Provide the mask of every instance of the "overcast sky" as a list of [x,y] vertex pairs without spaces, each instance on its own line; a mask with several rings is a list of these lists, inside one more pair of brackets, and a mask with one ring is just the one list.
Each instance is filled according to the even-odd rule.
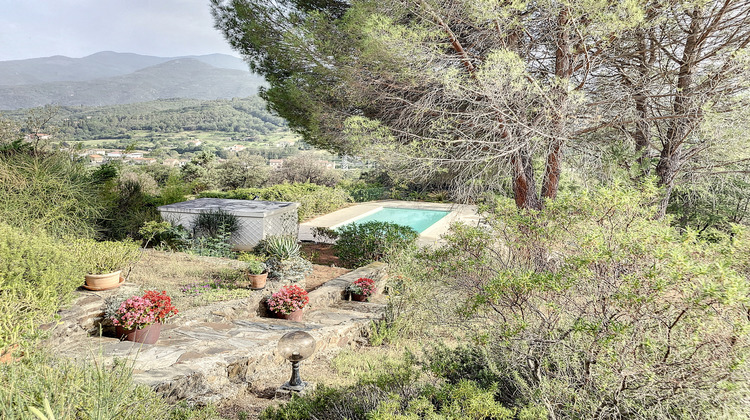
[[218,30],[214,29],[208,0],[0,0],[0,61],[60,55],[71,57],[82,57],[101,51],[127,52],[165,57],[221,53],[239,56],[236,52],[232,51]]

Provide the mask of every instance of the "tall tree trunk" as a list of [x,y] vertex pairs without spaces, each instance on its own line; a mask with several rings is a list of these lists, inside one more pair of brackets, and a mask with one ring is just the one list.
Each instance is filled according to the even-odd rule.
[[691,21],[681,60],[672,111],[675,117],[667,130],[666,139],[663,140],[663,146],[656,169],[656,174],[658,178],[658,183],[663,189],[663,194],[658,211],[657,218],[664,217],[674,186],[674,182],[681,163],[682,144],[698,122],[698,117],[689,115],[693,75],[700,46],[699,41],[701,10],[697,8],[690,13]]
[[526,209],[541,210],[542,207],[541,202],[537,194],[531,158],[525,150],[516,153],[511,160],[513,171],[513,190],[516,206],[520,209]]
[[553,91],[554,98],[557,105],[558,116],[553,128],[555,137],[550,143],[548,150],[542,187],[542,198],[555,199],[558,191],[562,165],[563,143],[566,133],[567,122],[566,117],[566,111],[568,99],[568,84],[572,75],[573,69],[569,28],[569,11],[563,7],[558,16],[557,27],[558,32],[555,62],[555,73],[557,85]]

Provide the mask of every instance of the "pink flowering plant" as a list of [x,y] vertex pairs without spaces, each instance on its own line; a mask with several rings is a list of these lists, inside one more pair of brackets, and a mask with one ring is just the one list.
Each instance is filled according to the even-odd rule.
[[371,296],[375,291],[376,289],[374,280],[369,278],[359,278],[348,286],[347,289],[350,293],[355,294],[361,295],[367,297]]
[[143,296],[133,296],[123,302],[111,318],[113,324],[127,329],[135,329],[144,327],[158,322],[162,323],[179,312],[171,303],[171,299],[165,292],[147,291]]
[[279,291],[271,295],[267,302],[268,308],[273,312],[283,314],[289,314],[305,307],[309,302],[308,293],[302,288],[295,284],[294,284],[281,287]]

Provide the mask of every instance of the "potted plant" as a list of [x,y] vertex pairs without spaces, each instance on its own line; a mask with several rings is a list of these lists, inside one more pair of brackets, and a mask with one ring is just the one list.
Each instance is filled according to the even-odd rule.
[[264,289],[266,284],[268,274],[266,264],[260,261],[256,260],[251,260],[247,262],[246,269],[246,273],[247,277],[250,282],[250,289],[257,290]]
[[303,309],[309,302],[308,293],[298,285],[293,284],[281,287],[279,291],[272,294],[267,301],[267,305],[270,311],[274,312],[278,318],[296,321],[301,321],[303,313]]
[[359,278],[348,286],[347,285],[347,290],[350,295],[352,300],[361,302],[366,301],[370,296],[374,294],[376,289],[374,280],[369,278]]
[[133,296],[123,302],[111,318],[112,322],[115,326],[118,337],[131,341],[148,344],[154,344],[159,339],[162,323],[179,312],[171,303],[171,299],[165,292],[147,291],[141,296]]
[[92,290],[105,290],[117,287],[124,279],[121,278],[122,270],[137,261],[140,255],[140,249],[137,243],[133,241],[105,242],[84,241],[80,241],[75,247],[80,256],[82,261],[88,261],[89,265],[88,270],[89,274],[85,274],[85,288]]

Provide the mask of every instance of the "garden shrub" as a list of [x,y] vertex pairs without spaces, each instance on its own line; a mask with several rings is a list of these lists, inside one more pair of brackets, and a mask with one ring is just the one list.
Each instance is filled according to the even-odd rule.
[[138,232],[146,222],[160,220],[159,213],[156,207],[156,199],[152,196],[145,193],[142,184],[136,180],[125,180],[121,182],[110,180],[102,186],[101,198],[106,205],[106,210],[104,216],[100,221],[104,236],[110,240],[121,240],[126,238],[141,239]]
[[352,223],[337,229],[338,239],[334,246],[335,252],[345,267],[350,268],[357,268],[379,260],[390,253],[397,253],[414,244],[419,236],[412,228],[388,222],[378,222],[374,221],[360,224]]
[[[454,335],[466,330],[482,350],[459,350],[451,360],[439,351],[433,365],[436,372],[445,368],[452,383],[463,378],[483,382],[485,373],[500,372],[496,398],[519,408],[541,403],[556,418],[747,418],[749,337],[747,252],[748,237],[746,228],[735,227],[734,235],[710,243],[700,240],[694,231],[677,232],[667,220],[654,220],[654,191],[647,186],[643,192],[616,188],[562,195],[542,211],[519,212],[511,200],[500,200],[486,216],[486,224],[478,227],[454,226],[443,248],[410,261],[407,269],[415,279],[404,287],[425,287],[423,296],[411,296],[412,311],[400,315],[437,325],[453,325]],[[488,364],[465,356],[486,351]],[[430,311],[430,316],[419,316],[420,311]]]
[[147,385],[137,385],[132,382],[132,365],[119,361],[112,365],[105,365],[102,359],[89,365],[82,365],[73,361],[53,358],[44,352],[36,350],[22,361],[14,363],[0,365],[0,411],[3,419],[35,419],[27,408],[34,407],[42,410],[44,398],[48,400],[52,412],[57,419],[108,419],[113,418],[139,420],[143,419],[206,418],[215,418],[212,408],[202,409],[188,409],[170,406]]
[[86,272],[86,262],[78,259],[74,253],[70,251],[69,244],[41,232],[31,233],[0,223],[0,350],[33,334],[35,325],[46,322],[61,306],[69,301],[74,290],[83,283],[83,277]]
[[319,386],[310,394],[295,398],[283,406],[266,409],[259,418],[266,420],[345,419],[354,420],[407,420],[430,419],[440,420],[491,419],[499,420],[516,418],[516,414],[521,414],[518,418],[529,420],[542,420],[547,418],[544,410],[533,411],[528,409],[519,410],[507,407],[493,398],[495,391],[493,386],[484,388],[472,381],[464,380],[454,384],[443,382],[435,384],[420,379],[420,372],[414,361],[400,364],[389,364],[389,371],[361,378],[355,385],[337,388]]
[[195,236],[215,238],[222,236],[230,236],[240,229],[240,222],[237,216],[220,209],[217,210],[201,212],[197,217],[192,227]]
[[299,202],[298,215],[298,220],[302,221],[315,216],[328,213],[344,207],[352,201],[348,193],[342,189],[328,187],[310,183],[300,183],[288,184],[284,183],[264,188],[247,188],[224,192],[210,191],[201,193],[198,198],[218,198],[252,200],[256,197],[260,200],[290,202]]
[[179,251],[188,247],[190,235],[188,231],[180,225],[172,225],[170,222],[164,221],[159,222],[155,221],[147,221],[139,230],[139,234],[143,239],[143,246],[146,247],[150,245],[157,249],[161,249],[173,251]]
[[72,162],[68,154],[30,153],[22,153],[0,154],[0,220],[9,225],[29,230],[44,230],[55,237],[70,236],[93,236],[96,232],[96,221],[104,210],[97,197],[98,188],[92,181],[83,165]]

